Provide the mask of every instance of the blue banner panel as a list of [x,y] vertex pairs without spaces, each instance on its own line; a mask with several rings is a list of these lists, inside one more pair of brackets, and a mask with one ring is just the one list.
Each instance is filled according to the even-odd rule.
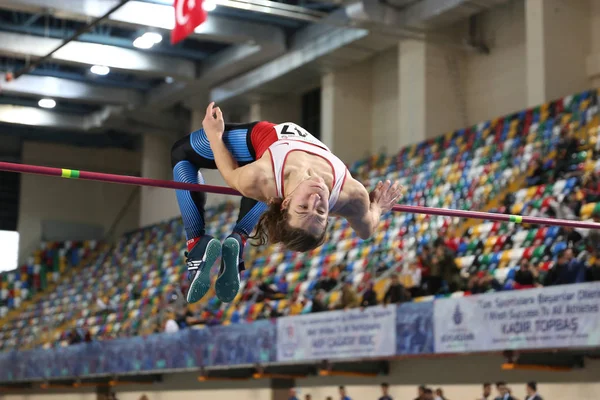
[[437,353],[473,352],[494,350],[555,348],[600,346],[600,282],[591,283],[555,286],[544,288],[504,292],[435,301],[434,309],[435,333],[435,349]]
[[434,352],[434,321],[433,323],[434,307],[433,302],[422,302],[418,303],[405,303],[398,306],[396,310],[396,355],[430,354]]
[[169,334],[164,333],[148,336],[80,344],[47,350],[39,349],[21,352],[16,351],[0,353],[0,382],[7,382],[38,379],[53,379],[99,375],[165,370],[173,370],[206,366],[252,364],[260,362],[273,362],[276,358],[276,321],[259,321],[252,324],[244,324],[214,327],[202,329],[189,329]]

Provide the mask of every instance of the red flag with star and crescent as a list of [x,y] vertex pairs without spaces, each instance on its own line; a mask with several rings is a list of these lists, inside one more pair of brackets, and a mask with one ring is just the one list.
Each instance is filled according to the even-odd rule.
[[171,43],[175,44],[184,39],[194,31],[194,29],[205,21],[207,17],[207,13],[202,6],[203,0],[174,0],[175,20],[175,26],[171,35]]

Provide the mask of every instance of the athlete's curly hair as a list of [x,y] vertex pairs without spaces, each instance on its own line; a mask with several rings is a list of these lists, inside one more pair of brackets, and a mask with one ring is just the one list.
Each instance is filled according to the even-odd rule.
[[323,244],[326,238],[327,225],[324,229],[322,234],[315,236],[302,229],[293,227],[289,225],[288,218],[289,214],[287,209],[282,208],[283,199],[273,199],[269,201],[269,209],[263,213],[259,220],[254,234],[250,238],[255,240],[257,245],[282,243],[289,250],[301,252],[305,252],[316,248]]

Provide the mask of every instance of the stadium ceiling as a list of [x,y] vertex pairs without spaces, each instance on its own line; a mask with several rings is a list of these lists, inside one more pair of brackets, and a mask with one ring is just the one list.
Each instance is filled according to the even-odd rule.
[[[423,38],[427,29],[460,20],[507,0],[361,0],[288,0],[284,2],[265,0],[215,0],[217,7],[189,38],[174,46],[169,44],[170,30],[175,26],[171,0],[131,0],[108,17],[106,21],[56,52],[51,59],[29,73],[9,82],[4,82],[3,75],[20,69],[51,51],[80,28],[116,5],[119,0],[0,0],[0,135],[10,126],[21,125],[27,131],[46,128],[50,139],[58,132],[116,136],[149,133],[175,138],[189,130],[189,109],[204,104],[208,98],[233,105],[247,105],[249,101],[301,90],[318,81],[322,74],[364,60],[394,44],[402,37]],[[164,39],[147,50],[134,46],[135,39],[148,32],[161,34]],[[55,109],[43,109],[38,106],[40,98],[50,98],[57,102]],[[110,68],[107,75],[91,73],[92,67]]]

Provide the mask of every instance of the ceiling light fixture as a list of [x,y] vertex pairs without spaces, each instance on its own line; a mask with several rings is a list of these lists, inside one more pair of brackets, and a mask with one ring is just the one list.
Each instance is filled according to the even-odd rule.
[[204,0],[202,4],[202,7],[205,11],[210,12],[215,10],[217,6],[216,1],[212,0]]
[[51,109],[55,107],[56,105],[56,101],[52,99],[46,98],[42,99],[40,99],[38,103],[39,107],[47,109]]
[[156,32],[147,32],[142,35],[136,38],[133,43],[133,46],[140,49],[149,49],[163,40],[162,35]]
[[104,76],[110,73],[110,68],[106,66],[96,65],[95,65],[91,67],[90,70],[93,74]]

